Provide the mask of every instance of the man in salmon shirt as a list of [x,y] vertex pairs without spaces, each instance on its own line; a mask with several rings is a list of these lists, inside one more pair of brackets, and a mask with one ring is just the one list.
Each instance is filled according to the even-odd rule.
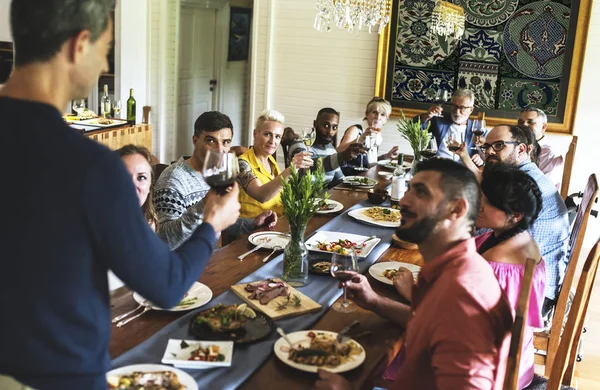
[[[405,358],[390,389],[493,389],[502,387],[507,349],[506,343],[513,319],[510,305],[504,296],[491,267],[476,251],[472,235],[480,203],[480,191],[476,177],[464,167],[448,159],[431,159],[420,164],[417,173],[409,184],[409,188],[401,202],[402,214],[401,226],[395,232],[401,239],[418,243],[424,262],[416,285],[412,286],[412,302],[410,306],[374,293],[365,276],[356,274],[347,287],[351,297],[360,306],[386,318],[399,327],[406,327]],[[320,369],[315,387],[319,389],[351,389],[352,385],[341,376]],[[397,288],[413,284],[411,272],[402,267],[393,282]]]

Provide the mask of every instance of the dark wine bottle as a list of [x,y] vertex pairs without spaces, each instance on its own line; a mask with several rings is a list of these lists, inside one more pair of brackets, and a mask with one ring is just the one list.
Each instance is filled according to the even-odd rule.
[[133,87],[130,90],[130,96],[127,102],[127,121],[129,125],[135,125],[136,123],[136,101],[134,97]]
[[404,155],[403,153],[399,153],[397,161],[398,165],[398,166],[402,166],[404,161]]

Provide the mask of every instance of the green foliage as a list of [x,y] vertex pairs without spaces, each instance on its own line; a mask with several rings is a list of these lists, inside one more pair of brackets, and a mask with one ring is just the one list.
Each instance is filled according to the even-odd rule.
[[432,136],[429,131],[430,123],[429,121],[425,129],[421,129],[421,121],[418,117],[416,121],[406,118],[402,111],[402,119],[399,120],[397,127],[403,138],[404,138],[409,142],[414,153],[415,159],[420,160],[420,152],[429,142]]
[[313,174],[309,169],[301,173],[297,171],[294,165],[291,165],[289,177],[283,181],[283,189],[281,193],[281,199],[283,204],[284,212],[289,222],[290,226],[301,226],[305,225],[318,209],[319,203],[314,200],[319,197],[327,199],[329,195],[326,191],[325,172],[323,168],[322,160],[318,159],[316,165],[317,169]]

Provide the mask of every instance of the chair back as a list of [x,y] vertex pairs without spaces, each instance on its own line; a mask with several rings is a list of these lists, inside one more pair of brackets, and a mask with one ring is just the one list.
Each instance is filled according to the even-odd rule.
[[153,168],[154,172],[154,180],[156,180],[160,177],[161,173],[170,165],[159,163],[157,164],[155,164]]
[[568,195],[571,176],[575,155],[578,138],[577,136],[573,136],[567,152],[565,158],[564,166],[563,171],[563,175],[560,190],[561,196],[564,200]]
[[521,284],[515,317],[512,328],[510,346],[505,375],[503,390],[517,390],[519,382],[519,370],[524,329],[525,329],[529,306],[533,276],[535,265],[535,259],[528,258],[525,265],[525,272]]
[[281,142],[280,144],[282,148],[283,152],[285,168],[286,168],[290,165],[289,150],[290,146],[297,140],[301,138],[291,127],[286,127],[282,136]]
[[570,387],[572,380],[577,351],[583,328],[584,321],[598,268],[598,264],[600,256],[600,240],[598,240],[590,252],[583,267],[573,302],[570,311],[569,316],[561,338],[559,347],[553,362],[552,372],[549,377],[547,390],[556,390],[560,389],[561,383]]
[[546,358],[545,371],[546,376],[550,375],[554,358],[559,346],[562,328],[567,309],[567,305],[577,266],[580,256],[588,220],[593,205],[598,195],[599,189],[596,175],[592,174],[589,178],[571,231],[569,246],[570,247],[569,260],[564,280],[559,293],[552,322]]

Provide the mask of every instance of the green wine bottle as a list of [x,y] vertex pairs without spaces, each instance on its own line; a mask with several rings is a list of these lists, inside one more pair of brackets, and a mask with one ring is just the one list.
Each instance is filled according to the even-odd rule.
[[135,125],[136,123],[136,101],[134,97],[133,87],[130,90],[130,96],[127,102],[127,120],[129,125]]

